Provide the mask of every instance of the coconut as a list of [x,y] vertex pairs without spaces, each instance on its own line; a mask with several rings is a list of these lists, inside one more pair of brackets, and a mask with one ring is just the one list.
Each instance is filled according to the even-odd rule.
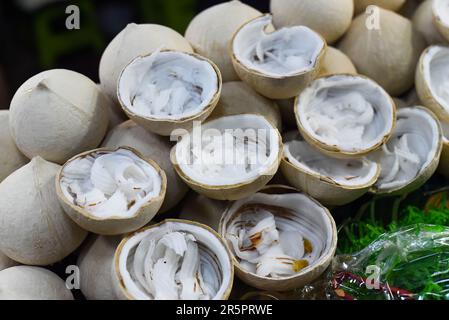
[[272,192],[268,187],[264,192],[255,194],[247,198],[234,202],[223,215],[220,224],[220,234],[225,240],[232,253],[237,275],[241,280],[253,287],[263,290],[286,291],[302,287],[310,284],[324,272],[331,262],[336,250],[337,240],[336,225],[329,211],[315,200],[291,188],[285,187],[276,187]]
[[328,43],[332,43],[339,39],[347,30],[352,20],[354,9],[354,4],[352,0],[335,0],[331,1],[325,0],[316,0],[312,1],[304,0],[271,0],[271,11],[273,15],[274,23],[277,28],[303,25],[309,27],[322,35]]
[[83,247],[77,261],[77,265],[80,271],[80,288],[84,296],[89,300],[115,300],[116,298],[112,279],[113,260],[116,248],[121,240],[119,237],[114,237],[96,236],[89,239],[89,240]]
[[[339,44],[339,49],[343,51],[352,61],[360,74],[364,74],[377,82],[388,92],[392,95],[399,95],[410,89],[413,85],[413,75],[420,55],[425,46],[425,41],[421,36],[413,27],[411,21],[391,11],[379,8],[375,15],[363,14],[354,19],[352,24],[346,35]],[[367,23],[372,20],[374,24]]]
[[234,200],[242,198],[256,192],[266,185],[276,172],[278,168],[282,154],[282,142],[278,130],[267,120],[263,116],[246,114],[223,117],[206,123],[199,129],[195,129],[189,134],[184,135],[181,140],[172,151],[172,161],[176,170],[181,177],[193,190],[210,198],[218,200]]
[[332,47],[328,47],[326,51],[320,72],[318,76],[323,76],[339,74],[357,74],[357,70],[352,62],[344,53],[337,49]]
[[170,160],[170,152],[171,146],[163,137],[146,131],[131,120],[129,120],[115,127],[107,136],[103,143],[103,147],[108,148],[129,147],[135,149],[146,157],[154,160],[162,169],[165,173],[167,178],[167,185],[166,196],[162,206],[159,212],[163,213],[169,210],[178,204],[188,191],[187,187],[182,180],[176,173]]
[[66,287],[65,282],[54,273],[48,270],[39,267],[21,266],[17,266],[0,271],[0,300],[73,300],[73,295]]
[[219,100],[222,83],[220,71],[212,62],[196,54],[171,51],[156,52],[150,55],[136,58],[125,68],[119,78],[118,89],[118,97],[123,109],[129,117],[149,131],[169,137],[175,129],[190,129],[194,121],[203,121],[211,114]]
[[399,11],[406,2],[406,0],[354,0],[355,12],[357,14],[364,12],[368,7],[373,5],[386,9],[393,11]]
[[63,163],[71,157],[81,152],[97,147],[101,142],[106,132],[108,124],[108,102],[95,83],[83,75],[69,70],[56,69],[39,73],[28,80],[18,89],[13,98],[10,107],[10,126],[12,136],[19,150],[29,158],[39,156],[49,161],[57,163]]
[[166,175],[153,160],[145,158],[135,150],[127,147],[121,147],[115,150],[109,149],[98,149],[81,154],[69,160],[61,169],[56,178],[56,191],[62,206],[67,214],[79,225],[84,229],[101,235],[117,235],[134,231],[149,223],[159,210],[165,197],[166,183]]
[[175,31],[165,26],[154,24],[140,24],[130,23],[112,40],[105,50],[101,58],[99,69],[99,74],[101,85],[105,93],[118,104],[117,93],[117,85],[120,74],[125,66],[138,56],[150,54],[161,48],[189,52],[193,52],[192,48],[186,39],[181,35]]
[[272,21],[271,15],[263,15],[248,22],[239,29],[234,36],[231,43],[232,62],[237,73],[241,79],[262,95],[272,99],[284,99],[294,97],[315,78],[319,71],[326,49],[326,44],[323,38],[311,29],[304,26],[295,26],[272,31],[268,29]]
[[393,136],[383,148],[370,157],[380,163],[382,168],[380,177],[373,189],[374,193],[394,195],[410,193],[421,187],[434,173],[438,166],[442,149],[442,130],[436,117],[431,112],[424,108],[420,107],[412,107],[398,109],[397,125]]
[[441,125],[443,130],[443,136],[442,138],[443,142],[443,146],[440,160],[438,170],[439,173],[443,175],[447,178],[449,178],[449,123],[444,122],[440,122]]
[[449,2],[446,0],[433,0],[432,6],[433,20],[434,23],[436,27],[446,41],[449,41]]
[[30,163],[17,170],[0,184],[0,222],[0,250],[10,258],[23,264],[34,265],[48,265],[60,261],[74,251],[86,237],[87,232],[80,228],[65,214],[58,201],[55,189],[55,178],[60,166],[46,161],[39,157],[32,159]]
[[190,23],[185,34],[186,39],[190,42],[196,52],[201,55],[208,58],[216,63],[222,74],[224,82],[239,80],[232,66],[231,59],[228,49],[230,41],[237,29],[246,22],[263,14],[255,9],[239,1],[233,0],[210,7],[197,15]]
[[294,108],[299,129],[306,141],[324,153],[336,158],[358,158],[378,149],[389,139],[394,129],[396,114],[396,110],[393,100],[380,86],[370,79],[361,76],[347,75],[335,75],[317,79],[298,97]]
[[211,115],[207,121],[225,116],[243,114],[258,114],[264,116],[269,121],[274,124],[276,128],[280,131],[282,130],[282,121],[280,111],[278,106],[275,102],[260,95],[244,82],[238,81],[224,83],[223,86],[219,102]]
[[448,74],[449,70],[449,47],[433,45],[426,49],[421,56],[416,72],[416,88],[418,95],[424,106],[432,110],[442,121],[449,122],[449,92],[447,88],[449,84],[449,78]]
[[195,193],[191,193],[186,200],[181,210],[179,217],[180,219],[194,221],[206,225],[210,227],[216,231],[218,231],[219,222],[222,214],[224,211],[228,203],[227,201],[221,201],[208,198],[206,196]]
[[331,158],[313,148],[295,131],[285,135],[284,142],[284,153],[281,165],[281,169],[289,184],[299,189],[326,205],[334,206],[347,204],[355,200],[368,192],[378,179],[380,172],[380,167],[376,162],[370,161],[364,158],[354,159],[337,159]]
[[415,12],[412,18],[413,25],[417,31],[421,33],[428,45],[441,43],[445,42],[445,40],[437,29],[434,22],[433,9],[433,0],[427,0],[422,2]]
[[2,150],[0,157],[0,182],[2,181],[13,172],[27,163],[28,159],[19,151],[14,142],[12,138],[10,133],[9,122],[9,111],[3,109],[0,113],[0,150]]
[[398,12],[399,13],[403,16],[407,18],[412,19],[412,18],[414,15],[419,6],[426,0],[406,0],[405,3]]
[[14,261],[5,255],[1,252],[0,253],[0,271],[17,265],[18,263]]
[[197,223],[181,220],[167,220],[143,229],[130,235],[121,242],[115,254],[114,261],[114,279],[118,296],[123,299],[138,300],[223,300],[228,298],[232,288],[234,271],[231,257],[223,241],[218,234],[208,227]]

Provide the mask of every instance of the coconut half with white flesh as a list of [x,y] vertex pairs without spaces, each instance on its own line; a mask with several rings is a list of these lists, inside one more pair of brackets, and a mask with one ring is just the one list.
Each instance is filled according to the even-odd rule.
[[60,170],[56,179],[56,190],[60,201],[67,214],[79,225],[84,229],[101,235],[117,235],[134,231],[144,226],[156,215],[164,200],[166,189],[166,175],[155,162],[145,158],[140,153],[130,148],[122,147],[115,150],[105,149],[98,149],[81,154],[69,160]]
[[170,219],[138,231],[130,235],[122,241],[116,251],[114,259],[114,284],[119,298],[133,300],[224,300],[228,298],[232,288],[234,272],[231,256],[220,236],[209,227],[191,221]]
[[290,184],[326,205],[345,205],[355,200],[368,192],[371,187],[375,184],[380,174],[380,167],[377,163],[364,158],[354,159],[338,159],[332,158],[318,151],[307,143],[297,132],[293,132],[286,135],[284,141],[284,153],[281,165],[281,169],[285,177]]
[[256,192],[266,185],[278,170],[282,154],[282,141],[278,130],[263,116],[251,114],[244,114],[224,117],[206,122],[199,130],[195,129],[191,132],[183,136],[172,151],[172,161],[178,174],[193,190],[210,198],[218,200],[237,200],[248,196]]
[[449,47],[445,46],[434,45],[429,47],[422,53],[416,72],[416,90],[423,105],[433,111],[441,121],[449,122]]
[[438,172],[443,175],[447,178],[449,178],[449,123],[444,122],[440,122],[443,132],[443,146],[438,169]]
[[442,36],[448,41],[449,41],[449,1],[447,0],[433,0],[432,6],[433,20],[435,26]]
[[224,213],[220,222],[220,234],[225,240],[233,255],[237,276],[246,283],[261,290],[288,291],[310,284],[322,274],[329,265],[336,251],[337,239],[336,225],[329,211],[315,200],[304,194],[298,192],[292,188],[275,186],[272,192],[269,187],[261,192],[244,199],[234,202]]
[[305,26],[298,26],[288,27],[272,31],[272,15],[264,15],[246,23],[235,34],[231,43],[231,52],[234,68],[241,79],[262,95],[272,99],[287,99],[295,96],[317,76],[327,47],[325,40],[317,33]]
[[363,76],[347,75],[335,75],[317,79],[297,97],[295,104],[295,113],[298,126],[301,133],[305,140],[325,154],[339,158],[357,158],[368,154],[380,148],[390,137],[394,129],[396,116],[396,107],[391,97],[377,83]]
[[442,149],[442,130],[436,117],[426,109],[421,107],[411,107],[398,109],[397,123],[395,131],[391,139],[381,149],[371,156],[373,160],[378,161],[381,165],[381,174],[378,181],[373,188],[373,192],[379,194],[390,194],[392,195],[409,193],[421,187],[435,172],[438,166]]
[[118,99],[126,114],[137,123],[149,131],[168,137],[175,129],[190,129],[194,121],[203,121],[211,114],[219,100],[221,91],[222,81],[220,72],[213,62],[196,54],[172,51],[158,51],[150,55],[138,57],[125,67],[119,78],[118,87]]

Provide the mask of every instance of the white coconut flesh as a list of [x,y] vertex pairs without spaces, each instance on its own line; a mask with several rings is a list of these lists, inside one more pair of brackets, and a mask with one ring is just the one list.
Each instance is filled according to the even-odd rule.
[[342,151],[351,153],[369,150],[382,142],[384,138],[391,132],[394,124],[394,104],[386,92],[379,86],[372,81],[362,77],[341,75],[337,75],[316,80],[301,94],[295,107],[296,115],[304,129],[311,137],[325,145],[335,147]]
[[127,240],[119,253],[118,262],[119,273],[123,281],[124,287],[133,298],[140,300],[199,300],[222,299],[232,282],[232,266],[227,250],[216,236],[206,229],[194,225],[177,222],[166,222],[156,227],[147,229],[136,234]]
[[236,58],[248,69],[255,70],[265,75],[274,77],[291,76],[311,70],[315,67],[317,60],[325,45],[325,43],[319,35],[307,27],[303,26],[297,26],[288,28],[284,28],[268,33],[267,28],[271,27],[272,17],[269,15],[265,15],[250,22],[241,28],[235,37],[233,44],[233,52]]
[[425,80],[433,96],[448,114],[449,112],[449,47],[437,46],[433,46],[428,49],[423,60],[423,71]]
[[120,77],[118,87],[120,101],[130,111],[138,116],[156,119],[178,120],[194,116],[202,112],[211,102],[219,89],[219,77],[216,71],[210,63],[193,55],[185,53],[168,51],[162,52],[157,51],[151,55],[137,58],[126,67]]
[[436,17],[445,25],[449,27],[449,1],[447,0],[433,0],[433,12]]
[[202,125],[200,134],[193,133],[184,137],[176,146],[176,161],[184,174],[192,180],[203,185],[216,186],[227,186],[251,181],[268,172],[277,161],[281,145],[278,130],[262,116],[246,114],[223,117],[206,123]]
[[337,159],[329,157],[318,151],[311,146],[299,136],[292,140],[286,142],[284,148],[284,156],[291,164],[310,175],[317,176],[324,180],[330,181],[336,184],[344,186],[353,187],[365,186],[373,182],[378,173],[378,165],[374,162],[368,160],[364,158],[356,159]]
[[230,245],[235,256],[241,268],[260,277],[279,278],[291,277],[308,270],[318,263],[322,257],[330,252],[332,244],[332,228],[328,217],[323,213],[324,209],[308,197],[299,193],[280,195],[272,195],[257,193],[249,198],[235,202],[223,218],[224,235]]
[[115,151],[98,151],[72,160],[63,167],[60,182],[61,189],[66,199],[71,203],[86,211],[97,219],[121,218],[129,218],[135,216],[144,205],[160,195],[162,187],[162,178],[157,169],[128,149],[119,149]]
[[406,186],[422,173],[422,171],[436,158],[440,142],[440,130],[438,122],[426,111],[418,108],[401,108],[398,112],[397,124],[395,132],[389,142],[373,155],[373,160],[378,161],[381,165],[381,174],[376,184],[376,188],[380,191],[398,189]]

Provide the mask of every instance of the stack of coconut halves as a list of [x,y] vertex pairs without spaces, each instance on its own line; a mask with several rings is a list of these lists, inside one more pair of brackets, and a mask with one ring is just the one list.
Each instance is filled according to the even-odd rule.
[[[332,261],[337,245],[337,228],[328,208],[347,204],[369,192],[384,196],[405,194],[420,188],[439,169],[449,177],[449,128],[449,87],[449,0],[422,1],[314,0],[271,0],[271,14],[264,14],[236,0],[207,8],[192,20],[184,37],[166,26],[150,24],[131,24],[118,34],[105,50],[99,67],[100,85],[74,71],[48,70],[30,78],[17,90],[8,111],[0,113],[0,292],[0,299],[73,299],[72,294],[58,276],[44,268],[64,259],[81,246],[77,264],[81,289],[87,299],[226,299],[230,296],[235,274],[245,283],[262,290],[288,291],[308,285],[321,276]],[[166,213],[177,218],[163,220]],[[190,187],[190,195],[183,200]]]

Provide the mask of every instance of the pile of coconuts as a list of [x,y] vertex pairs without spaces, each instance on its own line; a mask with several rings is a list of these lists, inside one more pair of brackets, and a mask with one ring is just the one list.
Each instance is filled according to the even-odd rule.
[[[80,288],[85,298],[93,300],[126,299],[228,299],[235,277],[260,290],[290,290],[307,285],[324,273],[335,253],[337,234],[335,223],[328,209],[348,204],[368,192],[380,196],[404,195],[421,187],[437,170],[449,179],[449,0],[271,0],[271,13],[263,13],[239,1],[233,0],[207,8],[192,20],[183,36],[165,25],[131,23],[114,38],[103,53],[99,67],[100,85],[78,72],[60,69],[43,71],[24,82],[13,97],[9,110],[0,113],[0,299],[74,299],[64,280],[48,269],[71,255],[76,254]],[[225,147],[207,135],[201,142],[200,157],[189,142],[175,132],[191,132],[197,124],[235,142]],[[237,130],[265,130],[269,137],[262,155],[259,140],[238,138]],[[244,163],[211,163],[210,154],[235,152]],[[253,156],[263,156],[264,163],[248,163]],[[194,154],[191,163],[185,156]]]

